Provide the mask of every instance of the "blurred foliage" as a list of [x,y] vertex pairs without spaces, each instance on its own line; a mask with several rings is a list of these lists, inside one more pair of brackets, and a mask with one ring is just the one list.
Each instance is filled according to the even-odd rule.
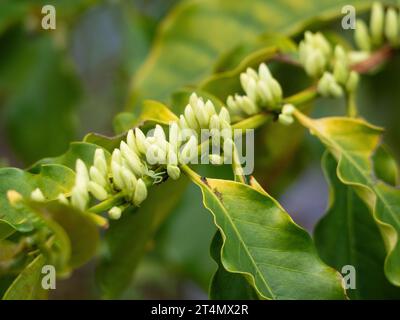
[[[117,116],[114,125],[116,133],[121,133],[137,122],[144,98],[159,99],[172,107],[174,112],[181,112],[189,94],[195,87],[200,96],[211,98],[218,107],[230,92],[240,89],[237,75],[247,67],[269,59],[273,51],[279,49],[290,53],[294,45],[286,36],[295,36],[306,28],[337,28],[337,22],[331,23],[331,19],[341,15],[341,6],[354,3],[360,9],[370,6],[371,0],[316,0],[310,1],[250,0],[246,1],[216,0],[182,1],[170,0],[101,1],[97,0],[1,0],[0,5],[0,168],[5,163],[29,165],[42,158],[40,164],[62,164],[72,168],[77,154],[90,163],[95,143],[110,148],[121,140],[121,135],[110,141],[99,135],[87,135],[84,143],[75,143],[68,148],[70,142],[81,138],[91,131],[112,134],[113,116],[125,108],[126,112]],[[208,253],[215,228],[207,211],[201,205],[201,195],[194,185],[187,188],[184,181],[181,185],[165,187],[158,191],[166,202],[150,201],[139,210],[112,224],[101,246],[101,260],[96,274],[100,284],[100,293],[87,288],[89,297],[117,297],[125,290],[125,297],[180,297],[183,293],[178,289],[190,279],[205,291],[217,266]],[[308,162],[320,156],[323,148],[308,138],[304,144],[301,126],[293,130],[289,145],[284,139],[286,132],[276,124],[259,129],[257,140],[257,178],[274,196],[278,196],[295,178]],[[396,157],[400,158],[399,94],[397,77],[400,69],[400,59],[398,55],[391,60],[389,68],[384,67],[362,80],[357,99],[361,112],[368,119],[387,128],[385,139]],[[271,67],[288,95],[309,85],[304,73],[296,68],[271,63]],[[57,9],[57,29],[45,31],[40,28],[42,4],[54,4]],[[329,101],[323,98],[317,104],[313,115],[328,115],[342,112],[343,101]],[[200,168],[205,176],[228,177],[228,171]],[[17,275],[0,279],[0,296]],[[131,279],[140,257],[148,253],[134,283]],[[29,179],[41,179],[37,164],[30,168]],[[30,261],[24,272],[30,272],[41,262]],[[6,225],[0,223],[0,234],[8,235],[10,231]],[[214,285],[219,286],[224,277],[213,279]],[[58,187],[49,183],[48,190],[54,193]],[[339,30],[345,39],[348,31]],[[96,248],[87,248],[90,256]],[[31,272],[31,281],[35,281],[35,273]],[[89,276],[95,278],[92,268]],[[77,242],[83,235],[78,232]],[[24,286],[16,281],[14,286]],[[4,202],[5,190],[1,190]]]

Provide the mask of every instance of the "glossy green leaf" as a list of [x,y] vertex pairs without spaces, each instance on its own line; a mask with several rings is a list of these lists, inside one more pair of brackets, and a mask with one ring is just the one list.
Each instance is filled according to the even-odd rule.
[[400,190],[386,184],[381,181],[377,180],[373,177],[373,167],[371,162],[371,158],[380,141],[382,129],[375,127],[360,119],[333,117],[314,120],[307,117],[299,112],[296,112],[297,119],[315,135],[316,135],[335,157],[338,162],[337,175],[342,182],[355,188],[364,201],[372,208],[374,218],[379,227],[382,234],[387,252],[387,256],[385,262],[385,274],[392,283],[396,285],[400,285],[400,243],[398,239],[400,232]]
[[400,297],[400,289],[390,284],[385,276],[383,267],[386,254],[382,237],[370,211],[366,204],[361,200],[352,187],[344,184],[338,179],[336,174],[337,162],[330,153],[325,153],[322,162],[323,169],[330,186],[330,205],[326,214],[318,224],[314,234],[316,246],[321,257],[326,263],[338,270],[342,270],[343,266],[350,265],[355,268],[355,280],[356,288],[348,288],[347,293],[351,299],[384,299]]
[[41,277],[41,272],[42,268],[45,263],[45,258],[41,255],[39,255],[23,270],[13,282],[4,295],[2,300],[30,300],[35,298],[37,293],[40,289]]
[[214,300],[251,300],[258,299],[258,295],[254,289],[242,274],[228,272],[221,263],[221,251],[223,243],[222,237],[219,230],[215,235],[211,244],[210,252],[212,257],[217,264],[218,268],[213,276],[210,284],[209,297]]
[[102,253],[102,259],[97,271],[97,278],[102,294],[106,298],[114,298],[119,296],[128,287],[133,276],[135,269],[143,256],[146,252],[147,247],[152,238],[169,213],[176,205],[182,194],[182,190],[186,187],[187,182],[184,178],[177,181],[169,181],[161,185],[152,187],[149,191],[149,196],[138,209],[133,211],[128,209],[119,220],[111,222],[105,237],[105,246]]
[[198,83],[212,73],[216,59],[222,54],[231,50],[241,43],[254,41],[259,34],[277,32],[287,35],[301,30],[314,19],[325,20],[341,15],[341,8],[345,5],[353,4],[358,8],[369,6],[372,1],[366,0],[316,0],[305,2],[293,1],[277,2],[266,0],[234,1],[227,0],[207,0],[203,1],[186,1],[176,7],[165,20],[155,40],[153,48],[148,58],[134,78],[134,85],[128,107],[132,110],[134,106],[143,100],[149,98],[164,101],[168,99],[170,93],[185,85]]
[[221,233],[224,241],[221,258],[224,268],[230,272],[239,273],[246,277],[253,285],[261,297],[272,299],[343,299],[345,294],[341,284],[341,277],[339,273],[322,263],[317,254],[311,239],[307,232],[296,225],[280,205],[264,191],[236,182],[225,180],[201,178],[192,172],[190,174],[193,181],[202,189],[205,207],[214,215],[215,222]]

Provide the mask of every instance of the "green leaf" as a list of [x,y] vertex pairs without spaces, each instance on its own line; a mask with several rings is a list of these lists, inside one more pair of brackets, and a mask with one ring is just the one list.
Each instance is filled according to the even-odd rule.
[[[0,91],[5,91],[5,99],[2,114],[7,136],[14,151],[27,165],[46,155],[55,155],[64,151],[70,141],[76,137],[76,121],[74,115],[80,94],[80,84],[70,61],[66,58],[61,50],[55,47],[52,37],[41,36],[27,39],[24,35],[12,34],[9,40],[8,50],[2,53],[0,68]],[[25,132],[30,132],[29,136]]]
[[41,255],[39,255],[23,270],[13,282],[4,295],[2,300],[30,300],[35,298],[37,293],[40,289],[41,272],[42,268],[45,263],[45,258]]
[[386,254],[382,237],[369,209],[352,188],[341,183],[336,174],[337,162],[330,153],[325,153],[322,162],[323,169],[330,186],[330,205],[326,214],[317,225],[314,234],[316,246],[321,257],[326,263],[338,270],[347,265],[353,265],[356,271],[356,288],[347,290],[348,296],[353,299],[377,299],[398,298],[400,294],[400,289],[391,285],[385,277],[383,267]]
[[383,181],[391,185],[396,186],[399,180],[398,166],[396,161],[391,153],[385,145],[381,145],[376,151],[373,157],[374,171],[377,177]]
[[253,188],[233,181],[201,178],[188,168],[187,172],[195,183],[202,189],[204,204],[214,216],[215,222],[221,233],[224,241],[221,259],[224,268],[230,272],[239,273],[245,276],[256,289],[261,297],[271,299],[342,299],[346,296],[341,285],[341,277],[339,273],[322,263],[317,254],[311,239],[307,232],[296,225],[280,205],[264,191],[260,191],[260,187]]
[[59,193],[64,193],[69,192],[73,185],[75,174],[71,169],[60,165],[54,165],[43,165],[40,172],[34,174],[19,169],[11,168],[6,168],[0,169],[0,221],[8,223],[12,227],[22,232],[26,232],[32,230],[33,226],[32,224],[30,211],[22,210],[18,210],[10,205],[7,195],[8,190],[14,190],[20,193],[23,197],[29,198],[32,191],[39,187],[47,199],[55,199]]
[[314,0],[306,2],[293,1],[277,2],[266,0],[234,1],[228,0],[206,0],[204,1],[185,1],[173,9],[164,22],[154,42],[154,46],[142,68],[136,74],[128,108],[133,109],[135,105],[146,99],[154,99],[166,101],[171,93],[185,85],[197,84],[211,74],[214,68],[214,63],[220,55],[231,50],[241,43],[255,41],[260,34],[278,32],[285,35],[292,34],[301,30],[315,20],[325,21],[331,18],[341,15],[341,8],[345,5],[355,5],[357,9],[365,8],[373,2],[369,0]]
[[315,134],[334,156],[338,162],[337,173],[339,179],[344,183],[353,187],[373,211],[374,218],[382,234],[387,252],[387,256],[385,262],[385,273],[390,282],[398,286],[400,285],[400,244],[398,240],[400,232],[400,190],[386,184],[381,181],[377,180],[373,177],[373,167],[371,162],[371,158],[380,141],[382,130],[369,124],[361,119],[334,117],[312,120],[296,110],[295,114],[298,120],[314,134]]
[[105,236],[105,246],[102,253],[102,259],[98,267],[96,276],[102,293],[105,298],[114,298],[119,296],[129,285],[134,273],[135,269],[146,251],[146,247],[166,217],[175,206],[180,198],[183,190],[187,184],[187,180],[181,179],[177,181],[169,181],[162,185],[153,187],[149,192],[149,196],[137,210],[126,210],[118,221],[111,221],[109,229]]
[[211,281],[209,295],[210,299],[217,300],[257,300],[258,296],[256,292],[244,276],[238,273],[229,273],[224,267],[221,262],[221,251],[223,243],[223,239],[219,230],[215,235],[211,244],[210,252],[218,267]]

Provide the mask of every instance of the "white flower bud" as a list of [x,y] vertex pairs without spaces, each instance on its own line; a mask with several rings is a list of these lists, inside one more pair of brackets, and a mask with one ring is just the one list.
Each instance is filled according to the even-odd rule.
[[354,31],[355,42],[358,47],[359,48],[364,51],[369,52],[371,51],[371,40],[369,34],[368,29],[364,21],[362,20],[357,19],[355,33]]
[[156,139],[157,140],[161,141],[165,141],[166,139],[165,133],[162,127],[158,124],[155,127],[154,131],[154,135],[153,135]]
[[260,80],[257,84],[257,92],[261,99],[262,104],[269,106],[273,105],[273,98],[272,93],[268,85],[265,81]]
[[219,130],[220,128],[220,118],[216,114],[212,116],[210,120],[209,127],[210,130],[215,129],[215,130]]
[[175,165],[169,165],[171,164],[167,165],[167,170],[168,176],[170,176],[173,180],[177,180],[180,176],[180,171],[179,167]]
[[320,49],[325,57],[328,58],[331,54],[331,45],[323,35],[322,33],[318,32],[314,35],[314,40],[316,47],[316,48]]
[[112,160],[111,163],[111,171],[114,185],[120,190],[124,189],[124,182],[122,178],[122,166],[118,163],[117,162]]
[[219,116],[220,119],[226,121],[229,125],[231,121],[229,111],[224,107],[222,107],[220,111]]
[[75,185],[83,189],[87,189],[87,187],[89,180],[89,176],[87,168],[85,164],[81,159],[77,159],[76,164],[76,170]]
[[295,107],[291,104],[285,104],[282,108],[282,114],[287,115],[292,115],[294,113],[295,109]]
[[230,138],[228,138],[224,140],[223,147],[224,156],[225,160],[229,163],[231,163],[232,159],[233,152],[234,150],[234,143],[232,139]]
[[133,201],[136,206],[139,206],[147,197],[147,188],[143,180],[142,179],[138,179],[136,187],[134,194]]
[[181,143],[181,136],[178,124],[176,122],[172,122],[170,123],[169,132],[169,142],[172,147],[176,150],[178,149]]
[[372,6],[372,8],[370,22],[371,37],[373,44],[378,45],[382,44],[383,39],[384,19],[384,10],[382,4],[379,2],[374,2]]
[[251,78],[257,81],[259,78],[259,77],[256,71],[253,69],[249,67],[246,70],[247,75]]
[[198,156],[198,144],[197,139],[194,135],[192,136],[191,136],[189,140],[183,147],[180,153],[180,155],[179,157],[181,162],[185,163],[185,164],[189,162],[193,159]]
[[122,214],[122,209],[119,207],[115,206],[113,207],[108,211],[108,215],[111,219],[116,220],[120,219],[120,218]]
[[122,159],[121,150],[119,149],[114,149],[112,153],[111,160],[111,162],[114,162],[121,165],[122,163]]
[[258,108],[256,104],[250,98],[246,96],[243,96],[242,102],[243,108],[244,109],[246,114],[248,115],[252,115],[258,112]]
[[173,147],[171,146],[173,145],[169,145],[167,155],[167,163],[171,165],[177,165],[178,163],[178,158],[177,153],[178,149]]
[[105,176],[102,175],[102,174],[97,167],[93,166],[91,166],[89,171],[90,179],[100,185],[105,188],[108,184]]
[[94,166],[99,170],[102,175],[107,175],[108,169],[107,162],[105,157],[104,150],[100,148],[97,148],[94,155]]
[[272,76],[270,71],[268,67],[265,63],[261,63],[258,70],[260,79],[265,80],[265,81],[272,78]]
[[85,189],[80,188],[76,186],[74,186],[71,192],[71,205],[79,210],[84,211],[86,209],[89,199],[88,191]]
[[278,119],[281,124],[287,125],[291,125],[294,121],[293,117],[291,115],[287,115],[282,113],[283,114],[280,114]]
[[341,45],[336,45],[335,48],[335,59],[336,61],[340,61],[346,64],[347,66],[348,60],[347,55],[345,50],[344,49]]
[[146,153],[146,158],[147,162],[151,165],[160,164],[165,164],[166,162],[166,160],[167,152],[162,149],[157,145],[155,144],[151,144]]
[[386,15],[385,24],[385,35],[389,41],[391,45],[396,46],[399,44],[399,18],[397,13],[395,9],[390,7],[387,11]]
[[334,77],[337,82],[341,84],[345,84],[347,81],[349,75],[349,71],[347,65],[341,61],[336,61],[335,65],[334,66],[334,72],[333,70]]
[[237,104],[237,103],[234,98],[230,95],[227,99],[227,106],[232,112],[236,114],[240,114],[241,112],[240,108]]
[[60,203],[65,205],[69,205],[69,203],[67,197],[62,193],[60,193],[57,197],[57,199]]
[[190,104],[188,104],[185,109],[184,112],[186,122],[189,126],[191,128],[195,130],[199,130],[199,126],[197,122],[196,117],[192,108]]
[[121,167],[121,177],[123,181],[124,188],[128,193],[133,194],[133,192],[137,183],[137,179],[135,175],[127,168],[125,167]]
[[282,90],[280,85],[277,80],[273,79],[275,78],[270,78],[267,82],[272,94],[275,106],[281,102],[282,98]]
[[205,104],[205,109],[208,116],[208,118],[209,120],[212,116],[216,114],[216,111],[213,103],[211,102],[213,101],[207,100],[207,102]]
[[179,125],[182,130],[188,129],[190,128],[184,116],[185,115],[180,115],[179,121]]
[[342,97],[344,93],[342,87],[335,81],[331,81],[329,85],[329,89],[330,95],[336,98]]
[[134,153],[139,154],[139,150],[136,144],[136,139],[134,133],[132,129],[130,129],[127,134],[127,136],[126,140],[129,147]]
[[42,202],[46,201],[46,200],[40,188],[38,188],[34,189],[31,193],[31,198],[33,201]]
[[196,118],[200,126],[200,128],[206,128],[208,125],[209,117],[205,109],[205,105],[202,99],[198,99],[197,104],[194,106],[192,106],[193,111],[194,110]]
[[137,175],[140,176],[144,174],[145,168],[137,154],[132,151],[127,144],[123,141],[121,141],[120,146],[121,154],[122,156],[126,161],[131,170]]
[[108,196],[108,194],[106,190],[100,185],[93,181],[90,181],[88,187],[90,193],[97,199],[101,201],[105,200]]
[[210,163],[214,165],[222,165],[224,162],[224,158],[219,155],[215,154],[210,154],[209,157]]
[[241,73],[240,76],[240,82],[242,87],[245,91],[247,90],[249,81],[252,78],[246,73]]
[[148,143],[144,134],[139,128],[135,128],[136,145],[140,153],[141,153],[144,155],[146,154],[148,147]]

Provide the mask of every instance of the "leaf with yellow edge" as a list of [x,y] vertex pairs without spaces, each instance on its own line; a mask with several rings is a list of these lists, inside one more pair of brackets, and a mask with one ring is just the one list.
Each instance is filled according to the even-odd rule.
[[400,190],[388,185],[374,177],[371,159],[381,140],[382,129],[372,125],[361,119],[338,117],[331,117],[314,120],[295,110],[295,117],[316,136],[317,136],[334,156],[338,162],[337,174],[342,183],[353,186],[357,192],[373,211],[374,218],[383,236],[387,253],[385,261],[385,274],[391,283],[400,286],[400,244],[398,240],[400,232]]
[[269,299],[345,299],[345,293],[341,283],[341,277],[339,273],[327,266],[319,259],[312,241],[307,232],[295,224],[279,203],[259,187],[255,188],[241,183],[226,180],[201,178],[189,168],[185,167],[185,172],[190,176],[191,180],[202,189],[204,206],[213,214],[215,223],[221,233],[223,241],[221,252],[221,261],[224,269],[232,273],[238,273],[245,277],[254,287],[261,297]]

